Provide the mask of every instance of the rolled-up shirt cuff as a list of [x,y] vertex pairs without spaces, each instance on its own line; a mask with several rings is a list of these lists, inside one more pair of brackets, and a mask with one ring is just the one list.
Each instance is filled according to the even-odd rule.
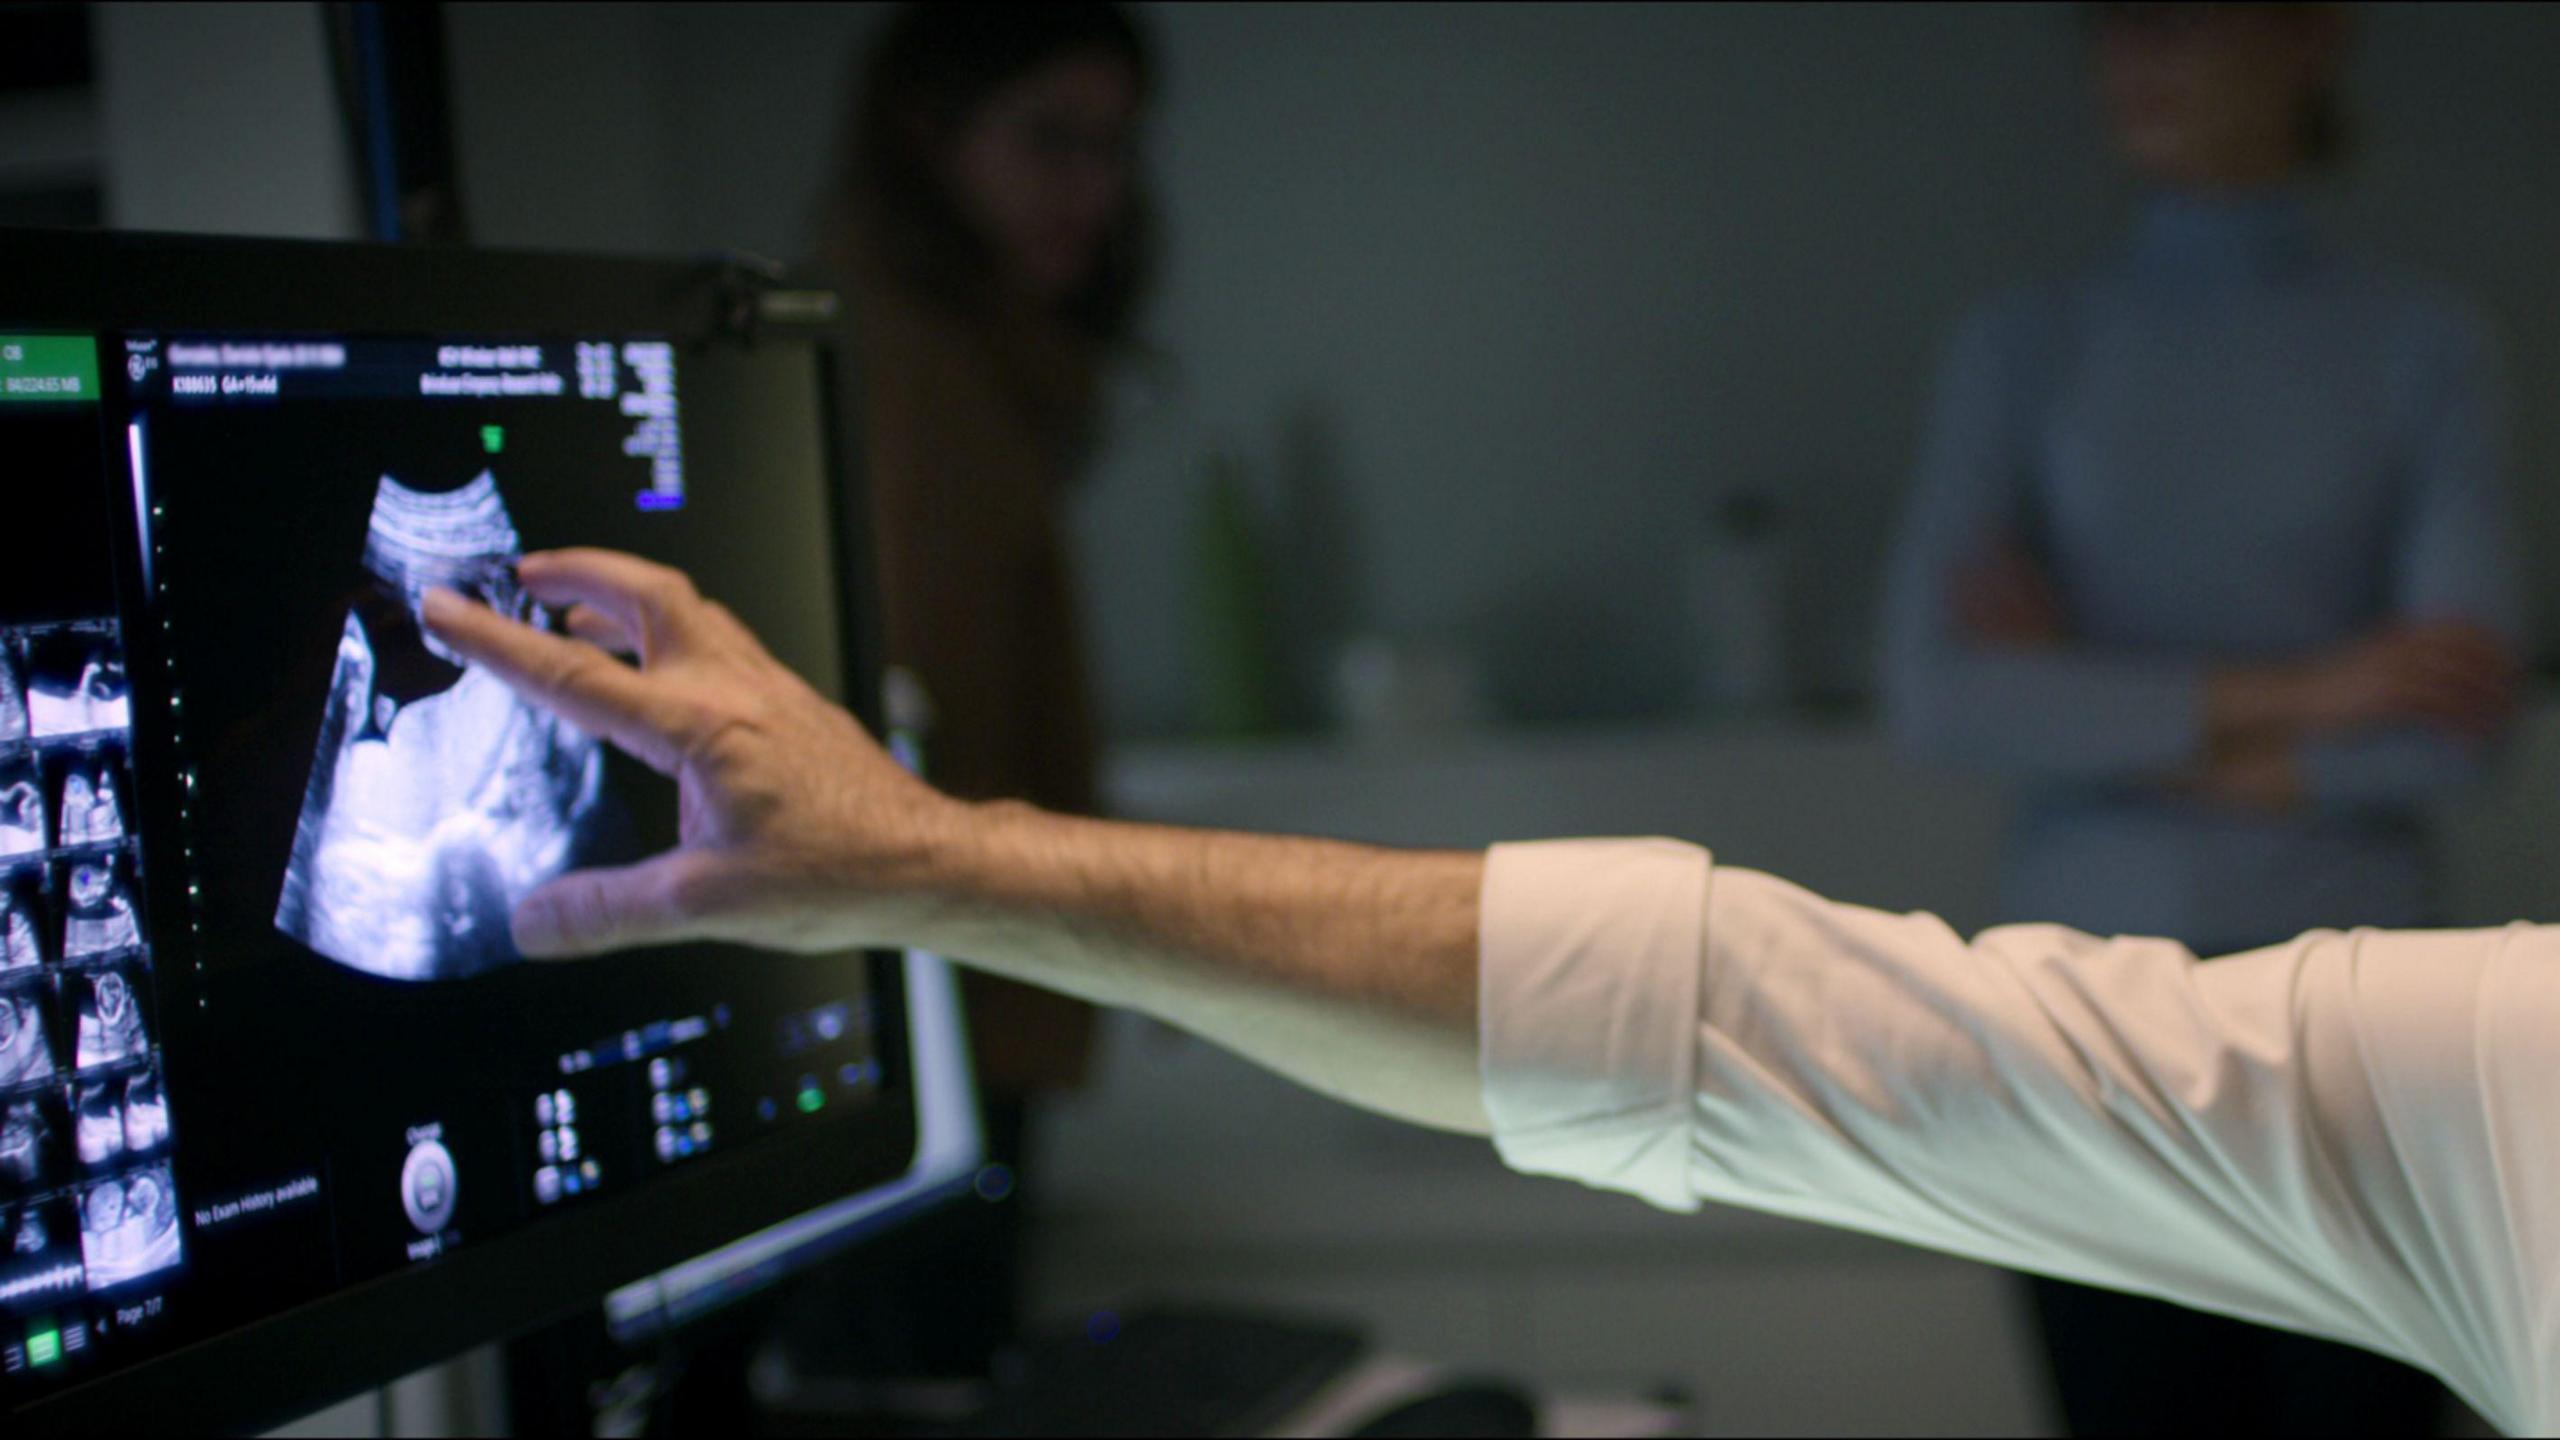
[[1667,839],[1558,841],[1496,846],[1489,852],[1480,905],[1480,1012],[1483,1097],[1498,1154],[1514,1169],[1631,1193],[1665,1209],[1694,1210],[1699,1205],[1689,1177],[1710,855],[1700,847]]

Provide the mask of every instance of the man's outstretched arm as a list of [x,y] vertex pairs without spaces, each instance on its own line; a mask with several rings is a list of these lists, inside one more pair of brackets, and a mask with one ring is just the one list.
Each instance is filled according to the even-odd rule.
[[741,625],[672,570],[608,552],[568,551],[525,558],[521,578],[537,599],[568,611],[569,638],[522,627],[448,593],[429,597],[426,618],[442,639],[534,699],[676,780],[682,792],[683,844],[635,867],[572,874],[531,895],[515,916],[518,943],[531,956],[570,957],[697,937],[800,950],[913,945],[1039,985],[1154,1016],[1216,1042],[1327,1095],[1427,1126],[1484,1133],[1476,1034],[1480,853],[1395,851],[1310,839],[1213,833],[1075,819],[1016,805],[957,803],[911,778],[848,717],[775,661]]
[[2560,1084],[2560,931],[2326,933],[2204,966],[2177,944],[2019,925],[1967,939],[1935,919],[1842,905],[1671,841],[1598,841],[1437,854],[1079,821],[945,800],[911,777],[673,571],[602,552],[566,552],[524,561],[525,585],[566,614],[573,640],[512,624],[448,594],[429,597],[428,622],[454,648],[678,781],[684,805],[680,847],[628,869],[574,873],[527,897],[514,920],[527,953],[562,957],[699,936],[791,950],[910,944],[1184,1026],[1327,1094],[1418,1122],[1491,1133],[1507,1162],[1691,1210],[1705,1200],[1748,1206],[2350,1340],[2427,1365],[2509,1431],[2560,1427],[2560,1342],[2543,1316],[2560,1259],[2560,1148],[2542,1100]]

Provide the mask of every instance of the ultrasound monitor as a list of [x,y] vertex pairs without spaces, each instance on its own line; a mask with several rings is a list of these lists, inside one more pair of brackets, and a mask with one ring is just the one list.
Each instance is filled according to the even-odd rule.
[[779,956],[702,943],[577,964],[527,962],[507,935],[513,902],[567,868],[634,860],[675,838],[673,788],[607,745],[529,706],[424,633],[419,597],[444,584],[536,624],[555,624],[514,580],[516,556],[565,543],[620,547],[685,568],[815,685],[868,711],[876,680],[835,330],[772,320],[740,277],[673,265],[258,242],[0,233],[0,1411],[15,1431],[172,1413],[223,1428],[274,1421],[609,1295],[618,1330],[667,1325],[966,1184],[978,1161],[950,976],[921,956]]
[[660,1342],[683,1327],[762,1291],[783,1278],[826,1262],[943,1207],[991,1194],[996,1178],[984,1172],[984,1143],[959,1006],[959,988],[950,965],[935,956],[911,952],[906,958],[906,994],[918,1124],[917,1148],[908,1170],[893,1181],[830,1203],[624,1287],[605,1297],[605,1325],[613,1339],[633,1348]]

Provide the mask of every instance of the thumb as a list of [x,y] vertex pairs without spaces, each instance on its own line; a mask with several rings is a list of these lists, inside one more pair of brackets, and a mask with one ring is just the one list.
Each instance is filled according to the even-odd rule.
[[691,936],[693,925],[676,898],[699,858],[678,849],[629,866],[587,869],[566,873],[536,888],[518,903],[512,917],[512,935],[519,950],[527,957],[545,959],[579,958],[623,949],[674,942]]

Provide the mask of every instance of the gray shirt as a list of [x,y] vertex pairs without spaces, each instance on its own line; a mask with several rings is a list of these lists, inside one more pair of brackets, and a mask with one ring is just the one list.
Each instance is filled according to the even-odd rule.
[[[2320,739],[2301,752],[2309,803],[2285,816],[2253,815],[2168,793],[2164,783],[2201,754],[2204,677],[2214,663],[2293,658],[2350,640],[2393,618],[2467,618],[2520,641],[2521,603],[2502,475],[2504,435],[2497,358],[2485,326],[2454,298],[2412,276],[2340,255],[2320,241],[2294,193],[2225,200],[2153,199],[2126,253],[2076,281],[2004,295],[1967,318],[1945,359],[1910,510],[1889,579],[1883,682],[1894,728],[1913,746],[2016,782],[2024,802],[2003,859],[2003,917],[2062,922],[2088,931],[2172,935],[2206,950],[2245,947],[2319,926],[2418,926],[2435,918],[2421,807],[2478,772],[2480,748],[2420,727]],[[2005,535],[2039,559],[2062,597],[2072,640],[2058,650],[2026,651],[1975,644],[1949,615],[1947,593],[1956,570]]]

